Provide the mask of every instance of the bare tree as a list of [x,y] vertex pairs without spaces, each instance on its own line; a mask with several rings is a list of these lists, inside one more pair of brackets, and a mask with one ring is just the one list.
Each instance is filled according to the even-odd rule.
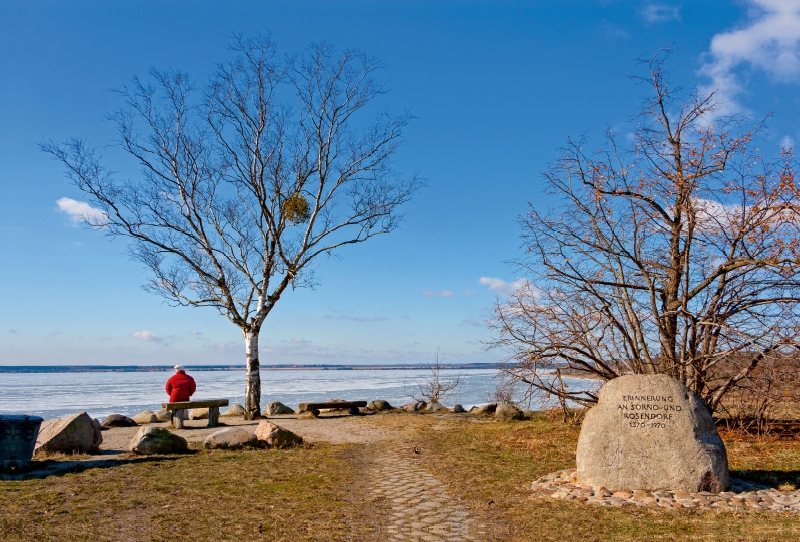
[[426,367],[430,374],[417,380],[415,384],[416,390],[405,393],[410,397],[417,401],[423,401],[427,403],[439,403],[447,398],[457,394],[463,383],[463,378],[461,373],[446,375],[442,372],[447,369],[442,364],[439,355],[439,350],[437,349],[434,355],[434,360]]
[[623,374],[668,374],[682,381],[713,409],[771,353],[796,350],[798,326],[798,196],[789,149],[784,152],[783,161],[773,165],[759,156],[755,141],[761,127],[742,131],[742,120],[735,117],[714,119],[715,96],[692,93],[680,100],[681,90],[670,88],[663,66],[664,54],[647,63],[648,75],[640,79],[652,90],[630,135],[607,134],[604,148],[589,153],[586,140],[569,141],[561,156],[543,176],[549,193],[559,198],[559,207],[544,214],[533,207],[520,221],[527,257],[517,262],[531,280],[504,302],[497,302],[492,346],[508,348],[511,354],[504,371],[517,381],[588,406],[597,401],[597,392],[565,390],[551,377],[555,368],[608,380]]
[[373,78],[382,65],[357,50],[338,52],[328,44],[314,44],[297,56],[280,56],[269,37],[235,37],[231,46],[235,58],[219,65],[200,94],[188,74],[178,70],[151,70],[149,83],[136,78],[118,91],[126,103],[108,118],[117,126],[120,147],[139,165],[139,175],[126,180],[106,166],[98,151],[79,139],[42,145],[43,149],[65,165],[68,176],[104,215],[85,216],[85,223],[108,234],[128,238],[130,255],[145,266],[151,276],[144,289],[164,297],[172,305],[215,308],[241,329],[245,344],[246,372],[245,410],[247,420],[260,416],[259,335],[266,318],[289,287],[314,286],[312,261],[341,247],[362,242],[395,229],[401,218],[398,209],[421,184],[416,175],[403,177],[394,170],[393,159],[403,140],[402,131],[411,118],[408,114],[393,116],[367,107],[386,90]]

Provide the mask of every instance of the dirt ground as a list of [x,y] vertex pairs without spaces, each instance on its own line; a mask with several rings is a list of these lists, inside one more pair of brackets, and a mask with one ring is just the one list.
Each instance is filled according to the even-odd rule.
[[[370,420],[371,415],[355,416],[322,413],[317,419],[299,419],[294,415],[270,416],[269,421],[302,437],[307,442],[329,442],[333,444],[365,444],[399,436],[403,431],[376,427]],[[260,421],[247,421],[239,417],[220,417],[220,425],[213,428],[207,427],[207,420],[185,420],[183,429],[173,429],[168,422],[147,425],[166,427],[187,440],[191,447],[201,445],[208,435],[225,427],[235,426],[243,427],[253,432]],[[129,444],[139,430],[139,427],[125,427],[104,430],[101,451],[105,454],[127,453]]]

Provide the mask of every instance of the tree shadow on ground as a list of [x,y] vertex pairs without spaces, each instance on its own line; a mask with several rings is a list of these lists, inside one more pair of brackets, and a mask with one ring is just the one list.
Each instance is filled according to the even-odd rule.
[[791,485],[796,488],[800,487],[800,471],[796,470],[785,471],[771,470],[730,470],[730,477],[745,480],[751,482],[764,485],[775,488],[780,488],[783,486]]
[[64,460],[52,459],[34,460],[26,466],[12,469],[8,468],[0,468],[0,481],[12,481],[36,479],[42,479],[54,476],[62,476],[69,473],[76,473],[91,469],[100,469],[113,468],[129,464],[154,463],[170,462],[195,453],[193,449],[179,454],[143,456],[131,456],[127,454],[113,454],[117,455],[127,455],[123,458],[119,458],[94,456],[90,459],[82,460]]

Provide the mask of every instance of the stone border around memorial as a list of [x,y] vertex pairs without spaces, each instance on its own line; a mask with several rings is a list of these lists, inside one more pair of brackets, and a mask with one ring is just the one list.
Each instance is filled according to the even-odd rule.
[[800,490],[784,491],[739,479],[731,478],[731,491],[715,493],[711,492],[704,492],[624,490],[615,490],[577,483],[576,469],[567,469],[538,478],[530,487],[534,497],[559,499],[603,506],[626,507],[640,507],[681,509],[745,510],[769,510],[782,513],[800,513]]

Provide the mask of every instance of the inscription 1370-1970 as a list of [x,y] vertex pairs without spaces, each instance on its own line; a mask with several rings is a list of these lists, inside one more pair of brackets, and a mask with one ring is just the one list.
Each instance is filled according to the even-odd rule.
[[667,421],[672,421],[674,413],[682,411],[681,405],[675,405],[673,396],[645,395],[622,395],[622,402],[618,404],[618,411],[622,412],[624,420],[628,421],[630,427],[639,428],[667,428]]

